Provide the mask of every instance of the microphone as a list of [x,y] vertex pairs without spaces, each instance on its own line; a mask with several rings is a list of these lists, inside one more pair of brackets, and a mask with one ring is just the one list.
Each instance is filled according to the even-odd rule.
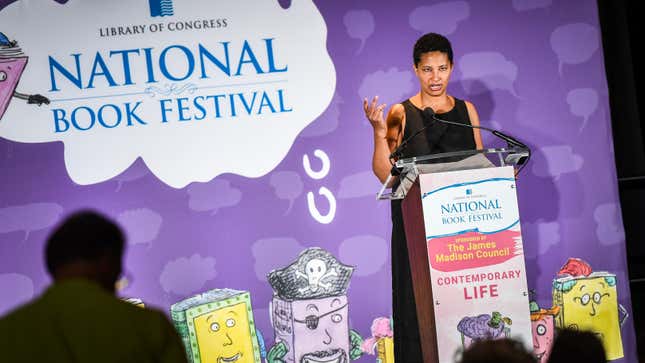
[[[404,140],[401,143],[390,155],[389,158],[392,159],[402,156],[404,150],[409,142],[415,137],[419,134],[427,129],[432,123],[428,123],[428,124],[421,128]],[[433,109],[428,107],[423,110],[423,114],[424,118],[429,119],[434,119],[434,115],[435,113]]]
[[508,146],[515,146],[527,149],[531,149],[528,146],[511,136],[501,132],[501,131],[481,126],[470,125],[441,119],[436,117],[434,110],[433,110],[429,106],[422,111],[423,117],[434,120],[438,122],[450,125],[458,126],[476,129],[482,129],[487,131],[507,142]]

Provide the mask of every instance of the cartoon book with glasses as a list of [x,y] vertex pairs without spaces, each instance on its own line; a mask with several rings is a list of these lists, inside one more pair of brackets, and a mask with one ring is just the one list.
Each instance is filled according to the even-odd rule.
[[51,103],[48,98],[38,94],[30,95],[21,93],[16,90],[20,78],[28,62],[28,57],[22,51],[15,40],[11,40],[4,34],[0,32],[0,118],[1,120],[13,96],[14,97],[25,100],[30,104],[35,104],[39,105]]
[[[594,272],[589,264],[580,259],[570,258],[558,273],[557,277],[553,281],[553,305],[559,307],[559,311],[555,318],[556,327],[562,329],[566,328],[570,329],[592,331],[602,340],[608,360],[614,360],[624,357],[620,330],[628,316],[627,312],[623,306],[618,303],[616,274],[600,271]],[[622,312],[623,318],[618,317]]]
[[332,255],[320,248],[309,248],[301,253],[298,260],[284,268],[270,272],[267,278],[275,292],[270,305],[271,319],[274,330],[276,343],[268,353],[267,359],[269,363],[283,362],[288,363],[346,363],[353,359],[358,359],[362,354],[360,347],[362,340],[359,334],[349,329],[347,291],[353,267],[342,264]]

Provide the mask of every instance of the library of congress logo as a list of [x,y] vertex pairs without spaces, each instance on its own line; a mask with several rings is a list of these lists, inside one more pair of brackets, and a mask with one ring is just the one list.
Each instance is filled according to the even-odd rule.
[[170,16],[174,15],[173,6],[172,0],[148,0],[150,8],[150,15],[153,17],[159,17]]

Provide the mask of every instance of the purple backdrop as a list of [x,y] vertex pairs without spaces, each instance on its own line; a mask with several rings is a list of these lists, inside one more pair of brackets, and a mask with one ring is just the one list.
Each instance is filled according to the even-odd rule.
[[[122,293],[168,311],[169,305],[197,292],[224,287],[250,291],[256,321],[269,345],[273,343],[268,307],[272,292],[265,275],[272,269],[288,265],[305,247],[320,246],[334,254],[340,261],[356,267],[348,292],[350,327],[367,337],[374,317],[391,315],[389,204],[373,199],[379,185],[371,172],[372,132],[361,110],[361,98],[376,95],[389,104],[403,100],[419,90],[412,71],[411,46],[422,33],[432,31],[446,34],[454,44],[456,66],[449,93],[474,102],[484,126],[500,128],[529,142],[534,156],[519,178],[518,188],[529,285],[541,307],[551,307],[551,282],[568,257],[584,258],[595,269],[617,274],[619,302],[632,314],[625,258],[624,237],[617,191],[606,82],[596,2],[591,0],[553,2],[549,0],[467,1],[448,2],[404,0],[396,2],[350,1],[315,1],[328,26],[328,49],[335,64],[338,79],[335,97],[324,114],[299,135],[286,158],[270,174],[254,179],[224,174],[207,183],[194,183],[183,189],[174,189],[158,181],[140,160],[116,179],[90,186],[74,185],[65,171],[62,143],[22,144],[0,139],[0,290],[0,314],[36,295],[49,283],[42,262],[43,242],[52,226],[65,214],[83,207],[97,208],[122,222],[130,237],[126,263],[130,284]],[[307,192],[312,191],[323,214],[329,207],[317,191],[324,185],[338,200],[334,221],[323,225],[312,218],[307,205]],[[312,154],[317,148],[325,151],[331,162],[329,174],[318,181],[308,176],[303,167],[303,155],[309,155],[316,170],[320,163]],[[631,317],[622,329],[626,362],[637,362]],[[486,146],[502,145],[484,135]],[[12,1],[0,0],[0,9]],[[373,355],[360,360],[374,361]]]

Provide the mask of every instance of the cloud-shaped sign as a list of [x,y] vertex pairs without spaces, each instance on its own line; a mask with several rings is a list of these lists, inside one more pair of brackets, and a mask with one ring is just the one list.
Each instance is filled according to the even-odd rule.
[[[466,91],[470,94],[478,94],[490,90],[498,89],[505,90],[518,97],[513,85],[517,78],[518,68],[514,62],[507,60],[503,54],[496,52],[474,52],[463,55],[457,64],[462,72],[462,82]],[[484,88],[477,89],[478,84],[484,85]]]
[[242,193],[239,189],[232,187],[230,181],[220,179],[207,183],[197,183],[190,185],[187,189],[189,196],[189,209],[200,212],[205,211],[211,211],[211,214],[216,214],[220,208],[235,206],[241,201]]
[[378,180],[372,171],[365,171],[345,176],[340,182],[340,185],[338,195],[338,199],[345,199],[363,197],[369,196],[374,197],[381,186]]
[[284,238],[275,237],[260,239],[254,242],[252,248],[252,253],[255,261],[254,268],[257,279],[261,281],[267,281],[267,276],[269,272],[275,269],[286,265],[298,257],[299,253],[307,248],[294,239],[283,237]]
[[594,211],[594,218],[596,225],[596,235],[601,244],[606,246],[611,245],[617,245],[625,240],[625,236],[622,221],[620,207],[614,203],[609,203],[605,204],[602,204],[596,207]]
[[355,274],[359,276],[368,276],[381,270],[386,265],[388,254],[388,243],[381,237],[369,235],[359,235],[348,238],[341,243],[339,247],[339,258],[346,263],[355,267]]
[[423,33],[426,33],[431,30],[438,33],[446,35],[452,34],[457,28],[458,23],[470,17],[470,5],[464,1],[450,1],[428,6],[422,6],[418,7],[411,12],[409,16],[409,23],[412,28]]
[[298,173],[291,171],[282,171],[273,173],[270,178],[269,183],[272,187],[277,198],[289,201],[288,207],[284,213],[284,216],[288,214],[293,206],[295,199],[299,197],[302,193],[304,185],[303,184],[302,179]]
[[547,146],[540,149],[544,155],[545,159],[545,162],[535,162],[532,169],[535,175],[542,177],[553,177],[557,181],[562,174],[575,172],[581,169],[584,162],[583,157],[573,151],[572,147],[568,145],[559,145],[555,146]]
[[25,240],[28,239],[30,231],[38,230],[48,228],[52,226],[59,221],[64,209],[60,205],[53,203],[32,203],[23,205],[3,208],[0,209],[0,233],[6,233],[20,231],[25,231]]
[[215,258],[209,257],[203,257],[197,253],[190,257],[182,257],[167,263],[163,269],[159,279],[161,286],[165,292],[180,295],[187,295],[201,290],[207,281],[214,279],[217,275],[215,268]]
[[156,212],[147,208],[128,210],[121,213],[117,216],[118,223],[124,227],[127,232],[127,236],[129,244],[143,244],[148,243],[157,238],[162,224],[163,218]]
[[[0,11],[0,31],[17,44],[1,46],[0,53],[0,72],[6,76],[0,85],[0,137],[26,143],[62,141],[65,145],[65,164],[72,180],[83,185],[101,182],[116,177],[140,156],[152,173],[171,187],[181,188],[192,182],[206,182],[223,173],[232,173],[248,177],[259,177],[272,171],[286,155],[298,134],[324,111],[334,94],[336,79],[335,69],[326,48],[327,27],[313,0],[299,0],[284,10],[278,2],[265,0],[216,2],[204,0],[174,2],[172,15],[154,18],[147,1],[114,0],[110,2],[71,0],[63,5],[49,0],[15,2]],[[316,90],[316,97],[311,97],[311,89]]]
[[596,90],[591,88],[580,88],[569,91],[566,98],[571,114],[578,116],[583,117],[583,122],[580,128],[581,131],[586,125],[590,116],[595,112],[598,107],[599,101],[599,96]]
[[550,42],[552,49],[558,57],[559,63],[559,71],[562,75],[562,68],[563,64],[579,64],[588,61],[600,46],[600,35],[597,27],[584,23],[574,23],[560,26],[553,31],[550,38]]
[[[413,81],[413,73],[410,71],[402,71],[395,67],[393,67],[386,71],[380,70],[365,76],[362,81],[358,91],[360,100],[367,98],[371,100],[373,96],[379,95],[379,102],[383,102],[391,105],[395,103],[402,102],[404,97],[413,91],[415,83]],[[367,120],[363,121],[367,124]]]
[[364,47],[366,40],[373,34],[375,26],[374,16],[372,14],[369,10],[352,10],[347,12],[343,18],[343,21],[348,34],[351,38],[360,40],[360,45],[356,53],[359,54]]

